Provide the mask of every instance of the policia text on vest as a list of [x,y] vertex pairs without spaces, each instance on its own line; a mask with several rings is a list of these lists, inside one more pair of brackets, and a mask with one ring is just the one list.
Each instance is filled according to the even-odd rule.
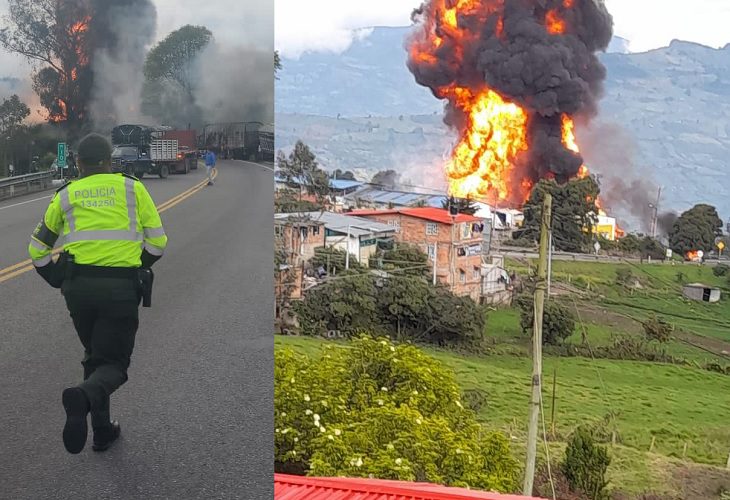
[[[167,240],[157,209],[144,185],[138,179],[122,174],[112,174],[110,169],[111,147],[103,137],[91,134],[81,141],[79,148],[80,179],[67,184],[56,192],[43,218],[32,235],[29,252],[36,270],[53,288],[60,288],[84,349],[83,368],[84,381],[80,385],[64,390],[62,400],[67,416],[62,442],[70,453],[80,453],[84,448],[88,432],[87,414],[91,413],[94,451],[105,451],[120,435],[120,425],[110,419],[110,395],[126,381],[139,320],[138,308],[141,301],[149,308],[153,277],[151,266],[163,255]],[[52,259],[52,248],[61,241],[64,249],[56,263]]]

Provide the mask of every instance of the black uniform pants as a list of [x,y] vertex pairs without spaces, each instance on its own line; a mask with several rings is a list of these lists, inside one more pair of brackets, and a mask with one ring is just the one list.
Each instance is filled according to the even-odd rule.
[[127,371],[130,363],[139,322],[138,313],[140,298],[132,280],[82,277],[78,277],[64,283],[62,290],[72,319],[79,338],[84,348],[84,357],[82,363],[84,371],[84,382],[79,386],[87,396],[90,402],[93,428],[97,429],[108,426],[110,422],[110,395],[128,380]]

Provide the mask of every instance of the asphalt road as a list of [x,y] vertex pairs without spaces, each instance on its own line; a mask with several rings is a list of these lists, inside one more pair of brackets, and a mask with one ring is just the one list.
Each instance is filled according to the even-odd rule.
[[[7,268],[25,260],[28,238],[44,211],[52,193],[40,193],[0,203],[0,433],[0,499],[264,499],[273,497],[273,174],[270,167],[237,161],[220,161],[216,185],[195,191],[161,214],[170,241],[165,256],[154,266],[156,275],[152,309],[140,309],[140,327],[127,383],[112,398],[112,416],[122,423],[122,438],[108,453],[93,453],[89,445],[79,456],[66,453],[60,436],[65,418],[61,402],[61,390],[82,380],[82,351],[60,293],[46,285],[33,270],[8,278]],[[204,168],[190,174],[143,180],[158,206],[204,180]]]

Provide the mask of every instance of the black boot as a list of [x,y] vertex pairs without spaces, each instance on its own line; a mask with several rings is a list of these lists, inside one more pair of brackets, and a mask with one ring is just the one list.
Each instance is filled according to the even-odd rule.
[[90,410],[90,404],[86,395],[83,390],[77,387],[64,389],[62,396],[62,401],[66,414],[66,422],[63,431],[63,440],[65,448],[69,453],[76,454],[80,453],[83,449],[87,440],[88,429],[87,416]]
[[112,421],[108,426],[94,429],[94,435],[92,449],[95,451],[99,452],[108,450],[114,442],[119,438],[121,431],[120,424],[116,421]]

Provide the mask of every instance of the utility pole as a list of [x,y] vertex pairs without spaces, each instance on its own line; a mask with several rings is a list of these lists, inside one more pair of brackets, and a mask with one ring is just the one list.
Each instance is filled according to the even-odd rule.
[[547,298],[549,301],[550,297],[551,286],[552,268],[553,243],[553,235],[552,228],[550,228],[549,233],[549,245],[548,264],[547,279]]
[[352,226],[348,224],[347,228],[346,247],[346,257],[345,264],[346,270],[349,270],[350,251],[349,253],[350,241],[351,227]]
[[534,303],[533,342],[533,359],[532,390],[529,414],[529,420],[527,454],[523,492],[523,496],[532,496],[533,490],[537,448],[537,442],[541,395],[543,320],[544,305],[546,288],[549,246],[549,234],[551,223],[552,194],[546,193],[542,212],[538,272]]
[[434,248],[433,255],[433,286],[437,286],[437,265],[438,247],[438,243],[434,241],[433,248]]
[[658,215],[660,199],[661,199],[662,187],[659,187],[658,192],[657,199],[655,204],[648,205],[653,209],[653,216],[651,226],[651,233],[652,239],[656,239],[656,236],[658,228]]

